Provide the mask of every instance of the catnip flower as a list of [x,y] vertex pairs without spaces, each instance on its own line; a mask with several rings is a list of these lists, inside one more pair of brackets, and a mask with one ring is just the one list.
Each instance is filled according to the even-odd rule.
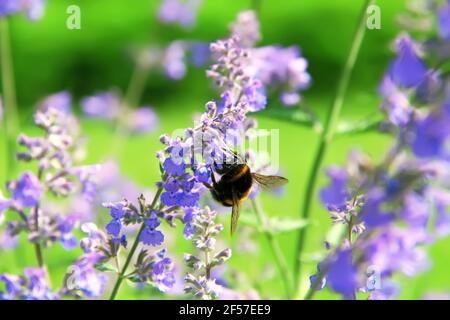
[[43,16],[46,4],[46,0],[2,0],[0,4],[0,17],[13,15],[17,13],[23,13],[27,16],[30,21],[35,21],[39,20]]
[[19,276],[7,274],[0,274],[0,282],[5,283],[5,292],[0,291],[0,300],[14,300],[18,299],[23,300],[53,300],[58,299],[57,293],[52,292],[48,284],[46,277],[46,271],[41,268],[25,268],[23,276]]
[[221,287],[212,276],[212,270],[226,262],[231,256],[231,250],[227,248],[217,253],[215,248],[216,242],[216,237],[223,229],[223,225],[214,223],[218,213],[205,206],[205,209],[196,210],[193,214],[191,222],[193,230],[192,240],[201,255],[197,256],[186,253],[184,258],[188,267],[192,269],[192,273],[188,273],[185,278],[186,283],[185,292],[193,294],[195,297],[208,300],[218,298]]
[[288,106],[296,105],[301,102],[301,97],[300,92],[308,89],[311,83],[311,77],[307,71],[308,64],[306,59],[301,56],[300,48],[294,46],[285,48],[278,46],[273,46],[255,47],[256,43],[261,40],[260,27],[256,14],[252,11],[243,11],[238,16],[236,22],[232,24],[231,29],[233,35],[238,38],[241,46],[245,48],[249,48],[249,60],[247,72],[256,79],[260,81],[265,88],[271,88],[271,91],[275,91],[279,93],[280,99],[283,105]]
[[[446,179],[450,170],[447,146],[450,132],[448,93],[441,87],[434,87],[435,97],[430,105],[423,105],[420,110],[411,106],[410,101],[419,95],[422,85],[431,74],[419,54],[418,47],[408,35],[401,35],[397,41],[397,57],[391,64],[379,91],[384,98],[382,106],[392,127],[391,132],[394,136],[394,144],[379,164],[375,164],[368,156],[352,153],[345,168],[334,168],[329,172],[330,185],[321,191],[321,201],[329,210],[334,223],[344,225],[348,231],[344,240],[318,265],[318,273],[310,278],[313,289],[320,289],[325,286],[341,294],[348,299],[354,299],[359,291],[368,294],[370,299],[393,299],[400,291],[400,287],[391,279],[396,273],[411,277],[429,269],[430,263],[424,246],[431,243],[440,236],[448,235],[450,216],[447,210],[449,203],[449,186]],[[423,104],[427,99],[422,99],[419,103]]]
[[159,9],[158,15],[161,22],[168,24],[178,24],[184,28],[191,28],[195,23],[197,12],[203,0],[162,0],[162,3]]
[[78,142],[80,138],[77,121],[70,111],[71,98],[65,91],[51,96],[41,101],[34,117],[35,124],[42,130],[43,135],[32,137],[22,134],[18,137],[18,143],[25,149],[17,154],[18,160],[37,164],[37,172],[25,171],[15,180],[10,181],[6,184],[10,197],[8,198],[0,197],[0,216],[7,211],[16,214],[16,219],[9,219],[5,231],[4,237],[14,241],[20,233],[26,233],[28,240],[36,246],[47,247],[56,242],[60,242],[66,250],[72,250],[77,244],[77,240],[73,234],[73,230],[78,226],[81,216],[76,213],[71,213],[58,209],[53,210],[49,196],[54,196],[67,199],[78,194],[90,200],[96,190],[93,178],[98,170],[98,165],[88,166],[76,166],[75,163],[80,160],[80,146]]
[[448,1],[442,5],[439,9],[437,13],[438,29],[439,34],[442,38],[446,40],[450,40],[450,2]]
[[402,35],[396,40],[396,44],[398,56],[391,64],[389,70],[389,74],[396,85],[406,88],[410,88],[418,86],[425,78],[427,73],[427,69],[425,64],[420,57],[420,50],[417,44],[413,42],[411,38],[407,35]]
[[88,118],[101,118],[115,123],[125,129],[130,133],[139,134],[144,134],[156,130],[159,120],[157,115],[151,106],[146,106],[135,109],[131,109],[122,102],[120,97],[116,92],[101,92],[93,96],[89,96],[82,99],[81,104],[83,112]]

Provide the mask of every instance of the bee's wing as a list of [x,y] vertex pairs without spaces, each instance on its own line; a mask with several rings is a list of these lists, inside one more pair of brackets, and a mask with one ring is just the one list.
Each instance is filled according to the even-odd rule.
[[237,225],[240,213],[240,201],[237,193],[233,187],[232,191],[233,199],[232,213],[231,218],[231,236],[236,231],[237,227]]
[[262,188],[267,189],[272,189],[280,187],[288,183],[288,179],[285,178],[280,176],[272,176],[274,175],[269,176],[263,175],[256,173],[252,173],[253,180],[257,182]]

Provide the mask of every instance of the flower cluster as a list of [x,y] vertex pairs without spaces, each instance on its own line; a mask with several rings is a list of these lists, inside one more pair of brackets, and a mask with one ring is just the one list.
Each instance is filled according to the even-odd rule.
[[141,70],[148,71],[152,70],[159,71],[165,75],[169,80],[180,80],[184,78],[187,72],[188,67],[188,63],[192,63],[195,67],[201,67],[206,64],[210,57],[209,47],[206,43],[199,41],[176,40],[171,42],[165,47],[156,47],[154,46],[142,48],[134,51],[134,59],[137,65]]
[[82,111],[87,117],[94,118],[101,118],[116,123],[121,127],[125,128],[129,133],[141,134],[154,131],[157,127],[159,122],[158,117],[152,107],[148,106],[144,106],[134,110],[129,110],[129,108],[123,104],[118,94],[110,91],[102,92],[95,95],[86,97],[81,101]]
[[207,206],[203,209],[195,210],[192,214],[189,223],[193,231],[193,243],[198,250],[201,256],[197,256],[190,254],[185,254],[184,259],[188,267],[192,269],[194,273],[188,273],[185,278],[186,283],[185,292],[193,294],[195,297],[208,300],[216,298],[219,296],[221,290],[220,286],[212,276],[212,269],[221,265],[227,261],[231,256],[231,249],[227,248],[218,252],[215,251],[216,241],[215,237],[223,230],[223,226],[214,222],[218,214]]
[[46,276],[46,271],[42,268],[25,268],[23,276],[19,276],[7,274],[0,274],[0,282],[3,282],[5,287],[5,291],[0,293],[0,300],[14,300],[18,299],[25,300],[53,300],[58,298],[57,294],[53,293],[49,287]]
[[239,38],[239,41],[243,47],[251,48],[250,53],[250,57],[247,72],[262,83],[265,88],[271,88],[274,92],[278,92],[282,103],[286,106],[290,106],[297,105],[301,100],[300,92],[306,90],[310,85],[311,81],[311,77],[307,71],[308,63],[301,55],[300,49],[295,46],[285,48],[273,45],[253,48],[256,43],[261,39],[259,28],[259,24],[256,15],[253,11],[245,11],[240,13],[236,22],[231,26],[232,34]]
[[[448,235],[450,231],[450,215],[447,211],[450,201],[450,192],[447,180],[450,170],[447,145],[450,137],[450,107],[448,93],[440,84],[442,79],[438,70],[428,68],[424,57],[431,57],[430,52],[418,48],[422,47],[405,34],[401,34],[397,40],[397,57],[392,61],[381,85],[381,93],[384,99],[381,108],[387,115],[395,141],[392,147],[381,162],[376,164],[367,156],[356,151],[350,155],[346,168],[333,168],[328,171],[331,183],[321,193],[321,199],[330,211],[333,222],[347,226],[345,241],[333,250],[325,261],[319,264],[317,275],[310,278],[315,289],[326,286],[348,298],[354,298],[357,292],[369,292],[369,299],[383,299],[395,297],[399,291],[399,286],[390,279],[396,274],[411,276],[428,269],[430,263],[423,246],[431,243],[439,237]],[[447,5],[439,10],[440,17],[446,13]],[[442,38],[443,22],[441,18],[440,33]],[[422,108],[413,107],[412,101]]]
[[161,5],[159,9],[159,18],[161,22],[168,24],[178,24],[185,28],[189,28],[193,26],[195,22],[198,9],[201,4],[202,0],[163,0]]
[[30,171],[24,171],[18,179],[8,182],[6,186],[12,197],[0,199],[0,216],[8,209],[16,213],[21,220],[12,220],[8,222],[7,231],[8,235],[14,237],[22,231],[28,232],[28,239],[32,242],[47,246],[53,242],[60,241],[68,250],[76,245],[76,240],[71,233],[79,218],[78,214],[61,215],[61,212],[53,212],[41,204],[42,200],[48,193],[54,196],[63,197],[80,193],[87,199],[91,199],[95,191],[95,183],[93,178],[98,169],[98,165],[90,166],[74,166],[74,161],[80,160],[80,146],[78,142],[78,126],[76,120],[70,112],[70,98],[64,92],[44,99],[35,115],[35,124],[44,131],[44,136],[30,137],[24,134],[19,135],[18,143],[27,150],[16,155],[19,160],[38,163],[37,175]]
[[0,4],[0,17],[12,15],[18,13],[25,13],[29,20],[36,21],[40,19],[44,13],[46,0],[2,0]]

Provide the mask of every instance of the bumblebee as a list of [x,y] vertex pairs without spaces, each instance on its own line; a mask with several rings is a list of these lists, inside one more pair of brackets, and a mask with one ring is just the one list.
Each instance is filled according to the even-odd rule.
[[241,203],[245,201],[250,194],[253,184],[256,183],[264,189],[270,189],[279,187],[287,183],[289,179],[279,176],[268,176],[252,172],[247,164],[238,162],[233,164],[223,164],[220,169],[216,164],[215,167],[215,172],[221,175],[220,180],[216,180],[213,170],[211,170],[211,174],[212,186],[206,185],[209,188],[213,198],[218,202],[227,207],[232,207],[231,224],[231,234],[233,234],[236,230],[240,212]]

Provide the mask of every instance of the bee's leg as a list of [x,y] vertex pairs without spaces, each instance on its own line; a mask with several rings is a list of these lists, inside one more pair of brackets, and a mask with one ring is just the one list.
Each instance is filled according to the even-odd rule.
[[206,188],[210,189],[214,189],[213,188],[209,183],[203,182],[203,184]]

